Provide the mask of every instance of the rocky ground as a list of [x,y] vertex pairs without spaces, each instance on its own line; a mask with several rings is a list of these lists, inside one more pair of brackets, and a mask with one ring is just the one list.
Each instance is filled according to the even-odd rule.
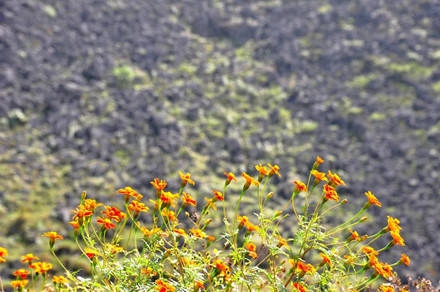
[[215,185],[221,184],[223,171],[247,171],[257,162],[279,163],[283,174],[277,196],[284,197],[292,190],[290,180],[303,177],[318,154],[324,157],[328,167],[337,170],[348,183],[343,193],[355,203],[369,189],[387,206],[371,214],[382,223],[388,213],[399,218],[413,264],[400,273],[416,276],[421,274],[435,281],[440,281],[440,216],[438,183],[440,174],[440,2],[433,0],[371,1],[367,0],[277,1],[203,1],[85,0],[67,1],[7,0],[0,3],[0,185],[1,245],[17,247],[12,256],[20,256],[27,247],[40,248],[40,234],[47,229],[64,226],[82,190],[105,199],[121,186],[130,185],[147,194],[150,190],[148,181],[155,177],[169,178],[171,184],[176,183],[178,170],[190,171],[195,179],[200,197]]

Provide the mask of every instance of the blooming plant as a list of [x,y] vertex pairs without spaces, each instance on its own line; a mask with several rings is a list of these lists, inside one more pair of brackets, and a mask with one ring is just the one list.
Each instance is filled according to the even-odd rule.
[[[54,247],[63,236],[53,231],[42,234],[48,239],[49,249],[57,265],[65,271],[63,275],[50,275],[52,264],[39,261],[38,257],[31,254],[23,255],[22,262],[27,266],[14,272],[15,279],[9,285],[16,291],[46,290],[51,291],[278,291],[361,291],[375,286],[380,291],[394,291],[392,281],[398,278],[393,269],[398,264],[410,265],[410,258],[404,254],[395,262],[390,264],[381,260],[381,254],[397,245],[405,246],[398,219],[389,216],[387,223],[371,234],[358,235],[359,225],[366,221],[365,211],[372,207],[382,207],[381,203],[370,190],[365,193],[366,202],[355,215],[336,226],[328,226],[327,219],[348,202],[337,189],[346,183],[333,171],[321,172],[318,167],[325,161],[318,156],[305,182],[298,180],[293,181],[290,199],[277,210],[271,210],[267,205],[276,196],[268,190],[272,177],[281,176],[279,166],[257,164],[255,177],[247,173],[242,173],[243,184],[235,194],[230,185],[240,183],[238,178],[231,172],[225,172],[225,182],[221,189],[216,189],[202,201],[196,200],[189,192],[190,185],[196,185],[190,173],[179,172],[181,183],[177,191],[167,190],[168,184],[165,180],[155,178],[150,183],[153,188],[152,194],[147,198],[129,186],[117,191],[122,197],[120,206],[106,205],[82,194],[80,203],[73,211],[71,226],[78,251],[89,263],[88,277],[78,277],[77,272],[69,270],[58,257]],[[255,213],[243,214],[243,206],[249,202],[254,201]],[[5,262],[8,252],[6,248],[0,246],[0,263]],[[287,220],[291,230],[281,229]],[[233,206],[226,202],[235,199]],[[381,247],[379,242],[388,242]],[[378,241],[382,236],[386,240]]]

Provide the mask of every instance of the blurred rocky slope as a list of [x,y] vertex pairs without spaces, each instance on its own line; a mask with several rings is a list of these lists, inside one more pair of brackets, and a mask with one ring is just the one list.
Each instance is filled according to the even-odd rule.
[[376,194],[387,207],[372,213],[382,223],[388,213],[400,218],[413,266],[401,273],[416,275],[421,273],[434,280],[440,280],[440,216],[438,183],[440,168],[440,3],[434,0],[361,1],[205,1],[83,0],[67,1],[8,0],[0,2],[0,217],[0,244],[6,246],[17,246],[14,256],[21,255],[28,245],[38,248],[42,232],[52,228],[61,228],[70,217],[70,208],[78,202],[79,195],[84,189],[94,196],[106,198],[118,187],[130,185],[147,194],[151,191],[148,182],[154,177],[177,179],[177,170],[190,171],[198,184],[199,197],[221,183],[223,170],[241,171],[250,169],[256,162],[278,162],[284,175],[280,180],[279,197],[286,196],[291,190],[291,180],[303,177],[317,154],[325,158],[327,166],[339,172],[348,183],[342,193],[355,203],[367,189]]

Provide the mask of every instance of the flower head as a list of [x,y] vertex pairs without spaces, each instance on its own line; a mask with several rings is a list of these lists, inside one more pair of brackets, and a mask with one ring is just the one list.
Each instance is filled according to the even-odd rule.
[[311,172],[311,174],[315,179],[315,184],[317,184],[322,181],[328,181],[328,180],[325,173],[323,172],[321,172],[315,169],[314,168]]
[[295,184],[295,188],[294,192],[307,192],[307,187],[303,182],[296,180],[292,182]]
[[32,268],[36,273],[43,274],[47,273],[48,271],[52,269],[52,264],[45,262],[36,262],[31,264],[30,263],[30,268]]
[[236,182],[237,180],[235,176],[232,172],[224,172],[224,174],[226,177],[225,185],[227,186],[228,185],[232,182],[230,181],[234,181]]
[[154,178],[150,183],[156,190],[157,191],[159,192],[165,189],[167,185],[167,182],[164,180],[159,180],[158,178]]
[[410,259],[407,254],[402,253],[400,260],[400,262],[406,265],[406,266],[410,266]]
[[103,229],[108,230],[116,228],[116,225],[110,220],[112,219],[106,218],[98,217],[96,221],[97,223],[101,225]]
[[116,222],[120,222],[122,220],[126,217],[126,214],[118,209],[118,208],[111,206],[105,206],[105,210],[103,212],[102,210],[102,215],[106,216],[105,217],[110,219]]
[[56,240],[60,239],[60,241],[64,237],[56,232],[52,231],[51,232],[47,232],[42,235],[49,238],[49,242],[50,248],[53,248],[53,246]]
[[19,289],[20,290],[26,287],[27,286],[29,281],[24,279],[20,280],[17,280],[11,281],[11,287],[15,289]]
[[329,169],[327,175],[330,181],[330,184],[335,187],[337,186],[344,185],[345,185],[345,183],[336,173],[332,173]]
[[30,272],[24,269],[18,269],[13,272],[13,275],[17,277],[18,278],[22,279],[26,279],[27,277],[30,273]]
[[133,216],[136,218],[140,213],[141,212],[147,212],[149,209],[145,204],[139,201],[135,200],[132,200],[128,206],[128,209],[133,212]]
[[29,263],[27,264],[31,265],[33,261],[39,260],[39,258],[38,257],[33,255],[32,253],[29,253],[21,257],[21,262],[24,263]]
[[195,182],[191,179],[191,175],[190,173],[186,173],[186,174],[180,171],[179,170],[179,175],[182,181],[181,183],[181,187],[185,187],[188,183],[192,185],[195,185]]
[[259,182],[249,175],[243,171],[242,176],[246,181],[244,186],[243,187],[244,192],[246,190],[251,186],[249,185],[259,185]]
[[279,177],[281,177],[281,174],[279,172],[280,167],[279,166],[275,164],[276,165],[273,165],[269,163],[267,164],[270,170],[268,176],[271,177],[276,174]]
[[330,267],[332,266],[332,262],[329,256],[323,253],[320,253],[320,255],[322,259],[322,265],[325,264],[329,265]]
[[401,246],[405,246],[405,244],[404,240],[401,236],[399,232],[400,231],[390,231],[390,234],[393,240],[393,244],[399,245]]
[[195,199],[189,194],[185,192],[182,192],[182,199],[181,197],[184,206],[189,205],[193,206],[195,207],[197,203]]
[[224,194],[222,192],[215,190],[213,190],[214,197],[216,201],[224,201]]
[[258,257],[256,250],[256,246],[255,244],[251,242],[248,242],[244,244],[244,248],[248,251],[249,256],[255,259],[256,258]]
[[118,194],[124,195],[124,200],[126,203],[131,199],[129,198],[133,198],[137,200],[141,200],[143,197],[143,195],[139,193],[134,189],[129,186],[126,186],[126,187],[117,191]]
[[328,200],[333,200],[337,202],[340,200],[340,199],[335,189],[335,188],[328,184],[325,184],[324,187],[324,191],[325,199]]
[[5,262],[7,261],[3,258],[7,256],[8,256],[8,250],[2,247],[0,247],[0,263]]
[[154,287],[155,289],[155,291],[164,292],[175,292],[176,290],[176,288],[172,285],[168,283],[161,279],[157,279],[155,282],[156,286]]
[[262,182],[260,181],[267,175],[269,175],[270,171],[268,168],[260,163],[255,166],[255,168],[259,173],[258,181]]
[[68,279],[61,275],[62,276],[58,276],[54,275],[52,278],[52,281],[53,283],[63,285],[68,283],[69,281]]
[[366,191],[365,194],[368,200],[368,202],[366,206],[368,207],[372,205],[375,205],[379,207],[382,207],[382,205],[380,201],[376,198],[374,194],[371,193],[371,191]]

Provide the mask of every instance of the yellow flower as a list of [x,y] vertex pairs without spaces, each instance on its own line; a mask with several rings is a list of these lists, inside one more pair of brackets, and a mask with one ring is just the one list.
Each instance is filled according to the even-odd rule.
[[174,194],[170,192],[162,192],[160,196],[160,200],[166,205],[168,206],[169,205],[173,206],[175,205],[175,201],[179,198],[179,195],[178,194]]
[[400,221],[396,218],[392,218],[394,217],[387,216],[388,228],[389,231],[395,231],[400,232],[401,228],[399,224],[400,224]]
[[2,247],[0,247],[0,263],[5,262],[7,261],[3,258],[7,256],[8,256],[8,250]]
[[375,205],[379,207],[382,207],[382,205],[380,201],[376,198],[374,194],[371,193],[371,191],[367,191],[366,193],[365,191],[365,194],[368,200],[367,206]]
[[392,286],[384,284],[382,284],[377,291],[380,292],[394,292],[395,290]]
[[300,283],[294,282],[292,284],[295,290],[293,291],[306,292],[307,292],[306,288]]
[[183,172],[179,171],[179,174],[182,181],[181,186],[182,187],[186,186],[188,182],[189,183],[192,185],[195,185],[195,183],[191,178],[191,174],[189,173],[184,174]]
[[128,209],[133,212],[133,216],[136,217],[141,213],[139,212],[147,212],[149,209],[145,204],[139,201],[135,200],[132,200],[128,206]]
[[52,278],[52,282],[56,284],[60,284],[63,285],[68,283],[69,281],[68,279],[61,275],[62,276],[58,276],[54,275]]
[[349,237],[349,241],[353,240],[357,241],[361,241],[361,237],[359,235],[357,231],[355,231],[349,230],[351,234],[350,239]]
[[19,289],[20,292],[21,290],[21,289],[25,288],[27,285],[29,281],[27,280],[13,280],[15,281],[11,281],[11,287],[15,289]]
[[96,221],[96,222],[102,226],[102,228],[108,230],[116,228],[116,225],[108,218],[104,218],[98,217]]
[[405,246],[405,244],[404,240],[401,236],[399,232],[400,231],[390,231],[390,234],[393,239],[393,243],[397,245],[404,246]]
[[268,176],[271,177],[275,174],[279,177],[281,177],[281,174],[279,172],[280,167],[279,166],[275,164],[276,165],[273,165],[269,163],[267,164],[270,169]]
[[36,262],[31,264],[30,263],[30,268],[34,269],[36,273],[43,274],[48,273],[46,272],[52,269],[52,264],[45,262]]
[[265,166],[264,166],[260,163],[255,166],[255,168],[259,173],[258,181],[261,181],[265,176],[269,174],[270,170]]
[[155,285],[155,290],[161,292],[175,292],[176,290],[176,288],[172,285],[166,282],[161,279],[159,279],[155,281],[156,287]]

